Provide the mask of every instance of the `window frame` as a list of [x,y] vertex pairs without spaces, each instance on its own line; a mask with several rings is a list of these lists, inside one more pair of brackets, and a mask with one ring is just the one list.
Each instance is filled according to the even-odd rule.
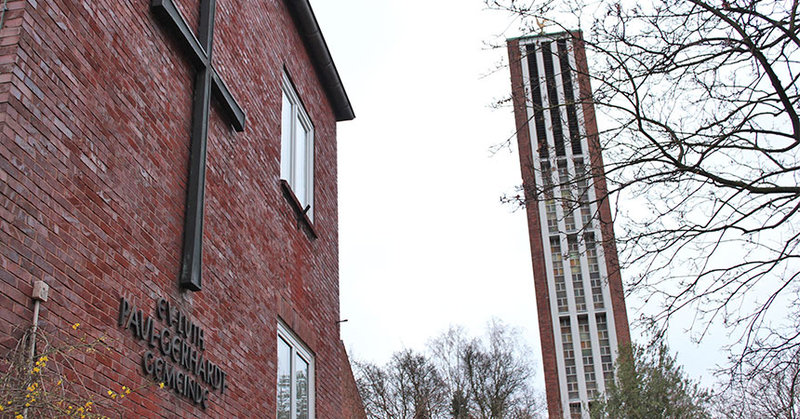
[[[314,168],[315,142],[315,133],[314,126],[288,74],[284,71],[282,76],[281,89],[281,110],[280,179],[285,182],[299,207],[300,212],[307,217],[310,222],[314,221],[315,172]],[[297,156],[299,138],[297,134],[300,127],[305,131],[305,156]],[[284,107],[288,102],[290,106],[288,120],[288,134]],[[304,173],[298,177],[298,167],[300,163],[304,164]]]
[[[315,356],[300,340],[283,321],[279,319],[277,328],[276,351],[276,359],[279,355],[279,346],[281,339],[290,349],[290,375],[291,379],[290,398],[290,415],[291,419],[297,419],[297,396],[296,381],[294,377],[296,373],[296,361],[298,357],[303,359],[308,365],[308,419],[315,419]],[[280,366],[280,359],[277,359],[276,366],[276,375],[275,379],[276,387],[276,416],[277,418],[278,400],[278,369]]]

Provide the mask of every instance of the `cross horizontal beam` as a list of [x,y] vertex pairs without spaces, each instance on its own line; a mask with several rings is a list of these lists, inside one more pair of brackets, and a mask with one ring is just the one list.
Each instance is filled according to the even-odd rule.
[[161,19],[173,30],[181,34],[177,38],[184,48],[190,52],[191,58],[196,66],[210,68],[212,75],[212,90],[222,106],[235,130],[243,133],[245,125],[245,113],[233,97],[225,82],[213,67],[209,61],[207,53],[184,18],[178,10],[173,0],[152,0],[151,9],[157,18]]

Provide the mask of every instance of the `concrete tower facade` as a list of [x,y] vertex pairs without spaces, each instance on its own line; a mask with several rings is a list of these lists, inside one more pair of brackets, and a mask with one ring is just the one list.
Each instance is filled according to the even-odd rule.
[[513,39],[508,41],[514,107],[531,247],[549,416],[553,418],[586,418],[591,401],[604,392],[613,375],[618,346],[631,343],[609,205],[606,195],[607,190],[583,42],[579,32],[564,32]]

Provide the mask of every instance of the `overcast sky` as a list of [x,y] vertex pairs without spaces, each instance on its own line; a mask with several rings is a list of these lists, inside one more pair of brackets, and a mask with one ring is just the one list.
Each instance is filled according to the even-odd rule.
[[[512,108],[492,109],[491,103],[510,94],[509,69],[492,70],[505,59],[505,49],[490,49],[484,44],[519,35],[508,17],[485,9],[481,0],[407,0],[402,2],[357,0],[312,0],[312,5],[356,113],[356,120],[338,124],[341,316],[349,321],[341,325],[341,334],[351,358],[384,364],[393,352],[405,348],[423,349],[426,341],[452,325],[464,325],[474,334],[481,334],[488,321],[494,317],[522,330],[537,364],[537,386],[543,387],[530,251],[525,214],[500,203],[499,197],[522,181],[515,147],[492,155],[489,149],[515,133]],[[705,367],[723,360],[695,347],[680,330],[669,337],[672,345],[692,376],[711,382]],[[638,317],[637,304],[629,303],[629,318]]]

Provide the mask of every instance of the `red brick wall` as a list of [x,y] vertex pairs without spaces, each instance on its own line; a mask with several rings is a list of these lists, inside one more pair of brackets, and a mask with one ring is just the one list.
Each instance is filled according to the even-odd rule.
[[[39,218],[39,210],[31,205],[31,201],[24,196],[32,187],[30,154],[37,152],[27,141],[27,133],[20,137],[14,132],[21,129],[16,121],[19,117],[18,107],[31,102],[32,93],[19,69],[20,54],[19,43],[22,32],[26,1],[18,0],[7,3],[8,10],[3,17],[3,25],[0,33],[0,288],[0,348],[7,348],[13,345],[9,338],[16,329],[32,316],[32,304],[27,296],[31,293],[33,280],[47,275],[40,266],[47,252],[40,244],[33,248],[33,240],[37,235],[36,227],[42,227]],[[11,148],[17,153],[11,155]]]
[[341,419],[366,419],[366,414],[363,405],[363,401],[359,393],[348,356],[342,341],[342,380],[341,380],[343,400]]
[[[112,350],[80,357],[75,365],[91,390],[99,394],[124,384],[134,388],[146,383],[139,363],[147,345],[116,327],[118,300],[123,295],[150,314],[159,295],[168,299],[205,329],[205,355],[227,372],[228,392],[211,394],[206,414],[215,417],[270,417],[275,413],[276,329],[279,315],[316,355],[316,411],[318,419],[339,417],[342,401],[340,384],[342,351],[338,331],[338,253],[335,118],[286,7],[282,0],[217,0],[213,63],[248,116],[245,133],[232,132],[213,100],[209,131],[205,201],[203,291],[194,293],[178,290],[189,149],[193,71],[173,35],[152,17],[148,0],[116,2],[80,2],[72,0],[12,1],[0,39],[0,336],[18,337],[31,318],[30,290],[34,280],[43,279],[51,286],[51,299],[42,306],[41,321],[45,330],[65,330],[78,321],[84,333],[112,338]],[[315,239],[310,235],[283,194],[279,182],[281,74],[286,67],[315,127]],[[198,417],[205,412],[170,391],[145,387],[121,403],[126,416]],[[197,22],[197,0],[178,1],[189,22]],[[13,341],[0,338],[0,350],[7,351]]]

